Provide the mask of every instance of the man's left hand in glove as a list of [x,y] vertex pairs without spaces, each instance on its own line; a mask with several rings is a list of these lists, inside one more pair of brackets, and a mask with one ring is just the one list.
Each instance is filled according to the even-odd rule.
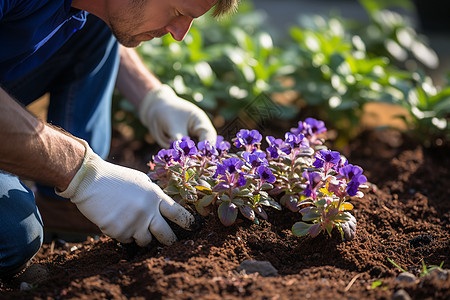
[[179,139],[184,136],[188,136],[202,140],[208,140],[215,145],[217,134],[215,129],[207,115],[198,107],[192,103],[177,96],[175,92],[168,86],[161,83],[146,67],[134,49],[120,47],[120,66],[116,85],[125,97],[136,107],[140,120],[148,129],[159,145],[163,147],[168,148],[172,142]]
[[148,129],[159,145],[168,149],[172,141],[180,139],[184,136],[192,136],[202,140],[207,140],[215,144],[217,136],[216,132],[211,122],[205,112],[195,105],[177,96],[175,92],[167,85],[162,85],[151,92],[150,91],[141,103],[139,110],[139,116],[141,121]]

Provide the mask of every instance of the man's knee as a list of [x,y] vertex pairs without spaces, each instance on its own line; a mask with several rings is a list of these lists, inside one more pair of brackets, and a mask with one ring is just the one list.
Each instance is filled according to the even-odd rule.
[[2,241],[2,244],[0,254],[0,277],[9,276],[21,271],[28,261],[30,261],[40,249],[43,239],[43,227],[38,223],[31,226],[23,226],[17,231],[18,235],[10,236],[10,240],[6,241]]
[[35,204],[33,192],[15,177],[10,175],[0,174],[0,277],[6,276],[19,271],[39,250],[43,241],[43,224],[38,210]]

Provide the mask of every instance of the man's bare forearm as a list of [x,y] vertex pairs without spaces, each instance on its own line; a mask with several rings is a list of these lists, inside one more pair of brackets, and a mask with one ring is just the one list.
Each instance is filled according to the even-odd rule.
[[65,190],[80,167],[82,163],[85,150],[84,146],[71,136],[39,120],[33,116],[24,108],[9,96],[4,90],[0,88],[0,105],[2,113],[0,120],[0,169],[22,177],[28,179],[53,186],[61,190]]
[[116,86],[119,90],[134,106],[138,108],[141,101],[144,99],[148,92],[160,86],[161,83],[154,74],[150,72],[143,62],[134,48],[127,48],[120,45],[120,63]]

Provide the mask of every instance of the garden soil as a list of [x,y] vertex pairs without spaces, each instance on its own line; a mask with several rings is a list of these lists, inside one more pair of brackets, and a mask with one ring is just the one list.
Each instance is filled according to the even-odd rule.
[[[423,263],[428,267],[443,263],[444,270],[450,263],[450,149],[445,143],[439,147],[424,148],[398,132],[369,130],[363,132],[340,152],[348,156],[350,162],[361,166],[370,183],[362,199],[353,199],[354,214],[358,222],[356,238],[351,241],[342,241],[336,229],[331,236],[322,233],[317,238],[292,236],[290,228],[301,217],[298,213],[270,211],[268,220],[256,225],[245,219],[230,227],[222,226],[214,214],[205,218],[203,226],[196,232],[177,231],[180,240],[168,248],[154,241],[148,248],[141,248],[133,244],[121,244],[107,237],[90,238],[80,243],[69,243],[59,240],[44,245],[28,269],[36,274],[29,279],[28,271],[7,281],[0,282],[0,298],[5,299],[401,299],[450,299],[450,276],[447,271],[431,273],[423,277]],[[110,160],[146,171],[146,163],[154,150],[140,143],[115,138]],[[262,269],[253,269],[246,266],[264,261]],[[416,276],[399,276],[401,268]]]

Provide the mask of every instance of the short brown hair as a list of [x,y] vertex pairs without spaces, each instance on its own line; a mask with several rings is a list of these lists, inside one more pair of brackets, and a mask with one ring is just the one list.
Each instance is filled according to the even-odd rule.
[[219,17],[236,11],[240,0],[218,0],[216,4],[215,5],[213,12],[213,17]]

